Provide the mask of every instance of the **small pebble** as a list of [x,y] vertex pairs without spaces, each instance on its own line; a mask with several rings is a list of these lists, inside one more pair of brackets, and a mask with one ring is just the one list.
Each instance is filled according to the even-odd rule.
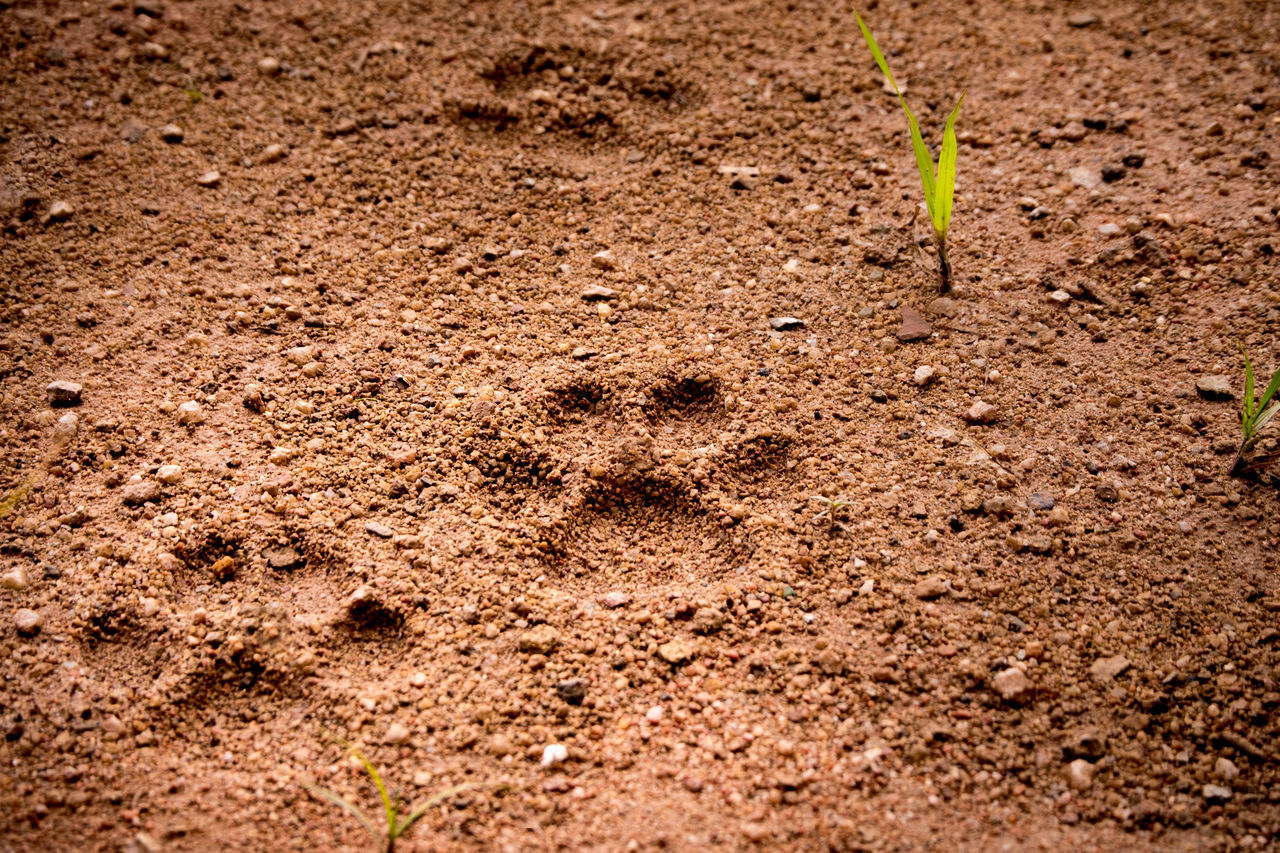
[[366,531],[373,535],[383,539],[390,539],[394,534],[392,529],[378,522],[374,521],[366,524]]
[[786,316],[780,316],[769,319],[769,326],[776,331],[782,331],[805,327],[805,321],[798,318]]
[[195,401],[187,401],[178,406],[177,410],[178,422],[185,425],[195,425],[204,422],[205,416],[203,409],[199,403]]
[[968,422],[976,424],[991,424],[996,420],[998,413],[998,407],[987,403],[981,400],[977,400],[965,413],[965,418]]
[[1027,698],[1033,689],[1032,683],[1022,670],[1015,668],[1009,668],[997,674],[992,681],[992,686],[1006,702],[1017,703]]
[[401,745],[407,743],[410,738],[410,732],[408,728],[401,723],[395,722],[388,727],[384,738],[384,742],[390,745]]
[[287,154],[287,149],[282,144],[274,143],[265,147],[260,156],[260,162],[264,164],[269,164],[277,162],[283,159]]
[[1069,785],[1077,791],[1084,791],[1089,789],[1092,785],[1096,769],[1095,765],[1084,759],[1077,759],[1067,764],[1066,773]]
[[212,188],[219,185],[221,178],[220,173],[216,170],[210,170],[199,175],[196,179],[196,183],[200,186],[208,188]]
[[46,387],[47,400],[52,407],[60,407],[79,406],[82,401],[82,384],[70,381],[59,380],[49,383]]
[[556,743],[547,745],[543,750],[540,762],[541,766],[545,768],[554,766],[566,760],[568,756],[567,748],[564,745]]
[[157,471],[155,475],[156,480],[167,485],[174,485],[180,482],[182,478],[182,471],[181,467],[175,464],[169,464],[160,467]]
[[257,65],[259,72],[270,77],[279,74],[281,70],[281,65],[279,60],[274,57],[269,56],[261,58]]
[[901,309],[902,322],[896,336],[899,341],[910,342],[927,339],[932,333],[931,325],[914,307],[904,304]]
[[16,611],[13,616],[13,623],[18,632],[23,635],[30,636],[39,633],[43,625],[43,618],[38,612],[24,607]]
[[62,200],[57,200],[52,203],[49,208],[47,214],[48,219],[53,222],[60,222],[71,218],[74,214],[74,208],[69,202]]
[[184,132],[182,128],[174,124],[168,124],[161,128],[160,133],[161,139],[167,143],[173,144],[177,144],[182,142],[184,138]]
[[613,609],[624,607],[632,601],[632,597],[628,593],[620,591],[614,591],[606,594],[602,602],[606,608]]
[[1208,802],[1212,804],[1220,804],[1225,803],[1231,800],[1233,795],[1232,790],[1228,787],[1212,784],[1208,784],[1203,787],[1202,792],[1203,798]]
[[936,369],[929,365],[921,365],[914,371],[913,380],[916,385],[922,387],[931,383],[934,379],[936,375]]
[[15,591],[21,591],[27,588],[30,584],[28,572],[24,567],[18,566],[3,575],[0,579],[0,587]]
[[1196,389],[1199,395],[1207,400],[1226,401],[1233,399],[1234,395],[1230,378],[1223,375],[1200,376],[1196,381]]

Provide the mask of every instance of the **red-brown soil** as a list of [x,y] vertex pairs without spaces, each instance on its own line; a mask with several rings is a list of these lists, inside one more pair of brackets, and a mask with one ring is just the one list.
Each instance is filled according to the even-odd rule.
[[[1245,346],[1266,378],[1279,362],[1280,8],[1273,2],[877,2],[863,9],[932,141],[963,89],[951,294],[938,300],[905,125],[844,5],[813,2],[4,1],[0,6],[0,723],[0,850],[363,850],[370,841],[353,819],[301,789],[309,779],[377,808],[370,785],[334,739],[359,743],[411,805],[455,783],[486,783],[430,811],[397,850],[1261,850],[1280,833],[1280,518],[1268,437],[1251,478],[1232,477]],[[933,324],[927,339],[903,344],[895,335],[908,305]],[[1228,376],[1230,402],[1196,392],[1209,376]],[[53,381],[80,383],[80,398],[49,403]],[[966,418],[979,399],[996,407],[988,423]],[[559,744],[568,758],[543,768],[544,750]]]

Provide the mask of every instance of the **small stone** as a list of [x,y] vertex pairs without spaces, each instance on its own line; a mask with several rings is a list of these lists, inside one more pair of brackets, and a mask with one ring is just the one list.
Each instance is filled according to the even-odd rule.
[[372,521],[366,524],[366,531],[375,536],[384,539],[389,539],[394,535],[394,531],[385,525],[375,521]]
[[1107,683],[1112,681],[1127,670],[1131,665],[1129,660],[1121,655],[1111,657],[1100,658],[1091,665],[1090,674],[1095,680],[1101,683]]
[[39,633],[43,625],[43,617],[36,611],[26,608],[16,610],[13,616],[13,623],[18,632],[23,635],[30,636]]
[[540,762],[541,766],[545,768],[554,766],[561,763],[567,759],[568,755],[567,748],[562,744],[548,744],[543,750]]
[[131,143],[135,143],[141,140],[146,132],[146,128],[142,125],[132,120],[127,120],[121,127],[119,133],[120,138],[125,141]]
[[1071,294],[1064,290],[1058,289],[1049,294],[1049,300],[1057,304],[1065,304],[1071,301]]
[[656,724],[662,720],[665,714],[664,708],[661,706],[651,706],[645,714],[645,719],[650,723]]
[[384,737],[384,743],[391,745],[402,745],[408,742],[411,734],[408,728],[399,722],[393,722],[388,728]]
[[279,74],[281,70],[281,65],[279,60],[275,57],[267,56],[259,60],[257,64],[259,72],[267,76],[273,76]]
[[609,300],[617,297],[617,291],[612,288],[603,285],[593,284],[584,288],[582,294],[582,299],[586,301],[592,301]]
[[68,202],[64,200],[56,200],[50,206],[47,213],[48,221],[57,222],[64,221],[71,218],[74,214],[74,207]]
[[928,601],[937,599],[947,594],[949,590],[949,584],[943,579],[935,576],[923,579],[915,585],[914,592],[915,596],[919,599]]
[[122,502],[127,506],[137,506],[160,499],[162,495],[160,485],[152,480],[143,480],[127,485],[122,491]]
[[178,406],[177,413],[179,423],[186,425],[194,425],[202,423],[205,419],[205,415],[201,406],[197,401],[187,401]]
[[1080,187],[1084,189],[1094,189],[1100,184],[1102,180],[1099,170],[1084,166],[1072,167],[1068,172],[1068,176],[1074,186]]
[[21,591],[29,587],[30,583],[28,573],[25,567],[18,566],[3,575],[0,579],[0,587],[14,591]]
[[1215,763],[1214,772],[1219,778],[1229,782],[1234,780],[1239,776],[1240,772],[1236,764],[1226,757],[1219,757]]
[[1211,804],[1220,804],[1225,803],[1231,800],[1233,795],[1232,790],[1228,787],[1212,784],[1206,784],[1202,790],[1202,794],[1205,801]]
[[555,688],[557,696],[569,705],[576,706],[582,705],[586,695],[586,682],[582,679],[576,678],[561,681],[557,683]]
[[47,400],[52,407],[67,407],[80,405],[82,401],[82,384],[70,381],[59,380],[49,383],[46,387]]
[[1047,511],[1053,509],[1055,505],[1055,499],[1051,494],[1043,493],[1034,493],[1027,497],[1027,506],[1032,509],[1043,510]]
[[1092,785],[1096,769],[1095,765],[1084,759],[1076,759],[1068,764],[1066,768],[1066,774],[1070,787],[1078,791],[1088,790]]
[[604,250],[594,254],[591,258],[591,265],[597,269],[604,271],[611,271],[617,268],[617,262],[615,257],[610,250]]
[[161,139],[167,143],[173,144],[177,144],[182,142],[184,138],[184,132],[182,128],[174,124],[168,124],[161,128],[160,133]]
[[682,777],[682,783],[686,789],[694,793],[702,792],[704,785],[703,779],[699,776],[689,774]]
[[632,597],[628,593],[620,591],[613,591],[606,594],[602,602],[606,608],[613,609],[624,607],[632,601]]
[[1086,12],[1077,12],[1070,15],[1067,19],[1068,25],[1074,28],[1085,28],[1093,26],[1099,23],[1100,19],[1097,15]]
[[798,328],[802,328],[806,325],[804,320],[798,318],[787,316],[778,316],[770,319],[769,324],[772,329],[776,331],[784,331]]
[[181,481],[183,475],[181,467],[175,464],[160,466],[155,475],[157,481],[166,485],[175,485]]
[[926,339],[930,336],[932,331],[930,323],[912,306],[904,304],[901,309],[901,325],[895,336],[902,342],[911,342]]
[[264,164],[269,164],[277,162],[283,159],[287,154],[287,149],[282,144],[274,143],[265,147],[260,156],[260,162]]
[[285,358],[291,363],[298,366],[302,366],[311,361],[314,353],[314,348],[308,345],[291,348],[284,353]]
[[1009,668],[997,674],[992,680],[992,686],[996,691],[1006,702],[1019,703],[1028,698],[1033,691],[1033,686],[1030,680],[1021,669]]
[[709,634],[717,632],[722,629],[726,621],[726,616],[719,609],[711,607],[702,607],[697,609],[693,617],[692,626],[694,631],[701,634]]
[[548,655],[555,649],[559,642],[559,634],[553,627],[547,624],[540,624],[527,631],[521,636],[518,646],[521,652]]
[[1120,225],[1112,222],[1106,222],[1099,226],[1098,232],[1101,236],[1108,237],[1114,236],[1121,233],[1122,229]]
[[685,638],[677,638],[658,647],[657,654],[662,660],[672,665],[679,665],[693,658],[697,651],[693,642]]
[[816,659],[819,668],[824,674],[834,676],[842,674],[845,668],[845,663],[843,655],[835,649],[828,648],[819,653]]
[[1101,176],[1103,181],[1107,183],[1113,183],[1123,179],[1127,174],[1127,169],[1124,165],[1117,163],[1110,163],[1103,166],[1101,170]]
[[263,549],[262,555],[271,569],[281,571],[287,571],[300,567],[305,564],[305,558],[295,547],[288,545],[278,546],[269,546]]
[[967,411],[965,414],[966,421],[976,424],[991,424],[996,420],[998,413],[998,407],[987,403],[981,400],[977,400]]
[[924,387],[932,382],[936,375],[936,369],[929,365],[920,365],[915,371],[913,375],[913,382],[918,386]]
[[219,185],[221,178],[220,173],[216,170],[209,170],[199,175],[196,179],[196,183],[201,187],[212,188]]
[[1093,729],[1085,729],[1074,734],[1063,746],[1064,754],[1069,758],[1081,758],[1096,762],[1106,754],[1107,742],[1105,735]]
[[1202,376],[1196,380],[1196,389],[1200,396],[1208,400],[1215,400],[1228,401],[1234,398],[1234,394],[1229,377],[1221,375]]

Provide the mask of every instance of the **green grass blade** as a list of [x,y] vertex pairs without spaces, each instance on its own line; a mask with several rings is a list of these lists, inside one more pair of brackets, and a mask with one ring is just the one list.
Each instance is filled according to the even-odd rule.
[[359,807],[337,793],[310,783],[302,783],[302,787],[313,795],[336,805],[356,818],[370,834],[376,843],[381,844],[381,837],[377,827]]
[[464,791],[479,788],[485,786],[475,783],[464,783],[443,790],[434,795],[420,806],[415,809],[393,828],[392,839],[397,838],[405,832],[428,811],[453,796]]
[[854,14],[859,27],[870,50],[878,66],[889,82],[895,92],[901,100],[902,95],[890,71],[885,59],[869,29],[855,9]]
[[958,145],[955,133],[955,123],[964,98],[963,92],[946,121],[943,142],[939,158],[936,188],[937,198],[936,206],[937,214],[933,221],[936,229],[940,237],[945,237],[949,226],[953,203]]
[[397,810],[376,768],[368,758],[353,745],[348,745],[348,750],[363,766],[366,772],[375,784],[381,798],[387,820],[389,832],[394,830],[396,823]]
[[1264,409],[1280,389],[1280,369],[1276,370],[1262,396],[1257,402],[1257,409]]
[[1246,368],[1244,392],[1243,413],[1243,421],[1247,423],[1252,420],[1252,417],[1255,411],[1254,402],[1254,391],[1255,381],[1251,363],[1246,352],[1242,345],[1241,350],[1245,360]]
[[934,164],[931,153],[925,144],[916,118],[908,106],[874,37],[865,23],[855,9],[854,14],[865,41],[879,67],[897,96],[908,121],[913,149],[925,196],[926,205],[936,228],[939,220],[936,206]]
[[916,118],[906,106],[905,101],[902,101],[903,108],[907,115],[915,157],[922,182],[927,208],[936,230],[939,219],[935,186],[934,167],[931,153],[923,140]]
[[1273,419],[1280,410],[1280,402],[1277,402],[1268,409],[1263,412],[1257,419],[1254,430],[1255,434],[1263,429],[1269,421]]

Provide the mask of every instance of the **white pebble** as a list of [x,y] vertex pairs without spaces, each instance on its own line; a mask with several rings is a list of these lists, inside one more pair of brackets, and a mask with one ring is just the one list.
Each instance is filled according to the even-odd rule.
[[540,762],[542,767],[550,767],[560,763],[567,759],[568,755],[567,749],[563,744],[548,744],[544,749]]
[[160,467],[157,471],[155,477],[156,480],[167,485],[174,485],[181,481],[182,477],[182,470],[180,466],[173,464],[168,464]]
[[188,425],[192,425],[202,423],[205,419],[205,415],[202,408],[198,402],[194,401],[187,401],[178,406],[177,412],[179,423]]

